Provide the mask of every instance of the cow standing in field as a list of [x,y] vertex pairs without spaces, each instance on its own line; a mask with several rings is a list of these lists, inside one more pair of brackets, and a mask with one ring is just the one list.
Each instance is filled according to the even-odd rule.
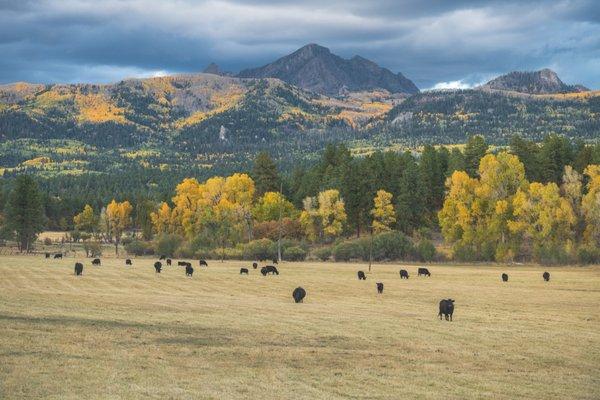
[[247,275],[249,274],[249,270],[246,268],[240,268],[240,276],[241,274],[245,274]]
[[358,271],[357,275],[359,280],[366,280],[366,276],[364,272],[362,271]]
[[550,274],[549,272],[545,272],[544,271],[543,276],[544,281],[548,282],[550,279]]
[[278,264],[278,259],[275,258],[272,260],[273,264]]
[[253,269],[257,269],[258,265],[258,264],[257,262],[253,262],[252,267]]
[[507,282],[509,277],[508,276],[506,273],[502,273],[501,277],[503,282]]
[[204,266],[207,267],[208,265],[206,261],[204,260],[199,260],[199,264],[200,266]]
[[428,269],[426,268],[418,268],[418,276],[422,276],[421,275],[425,276],[430,277],[431,275]]
[[166,258],[166,264],[167,266],[171,266],[172,265],[172,261],[169,257],[167,260]]
[[74,268],[74,272],[76,276],[81,276],[83,271],[83,264],[79,262],[76,262]]
[[294,299],[295,303],[302,303],[304,298],[306,297],[306,291],[302,287],[298,287],[293,291],[292,295]]
[[92,260],[92,265],[96,266],[100,266],[101,264],[101,260],[98,258],[94,258],[96,259]]
[[57,253],[56,255],[55,253],[53,258],[56,259],[62,259],[63,257],[62,253]]
[[161,273],[162,265],[162,263],[158,261],[154,263],[155,273]]
[[401,269],[399,273],[400,273],[401,280],[402,279],[409,279],[409,275],[407,271],[408,270]]
[[166,258],[166,256],[164,255],[160,255],[159,260],[165,260]]
[[177,265],[180,266],[187,266],[188,264],[188,262],[184,261],[178,261]]
[[48,259],[50,258],[50,253],[46,252],[45,254],[45,258]]
[[125,263],[126,265],[130,265],[131,267],[132,263],[131,259],[126,259]]
[[383,283],[379,282],[377,284],[376,282],[377,290],[378,294],[382,294],[383,293],[384,285]]
[[192,277],[194,270],[192,266],[191,265],[187,265],[186,268],[186,276]]
[[267,274],[270,274],[279,275],[279,273],[276,267],[271,265],[268,265],[264,267],[266,271]]
[[445,299],[440,301],[439,306],[439,313],[438,315],[441,321],[443,314],[447,321],[452,321],[452,317],[454,309],[454,300],[452,299]]

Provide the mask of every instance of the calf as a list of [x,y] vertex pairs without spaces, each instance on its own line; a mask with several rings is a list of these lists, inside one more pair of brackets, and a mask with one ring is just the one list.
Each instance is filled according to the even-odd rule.
[[165,255],[160,255],[159,260],[163,260],[167,258],[166,257]]
[[188,264],[188,262],[184,261],[178,261],[177,265],[180,266],[187,266]]
[[544,271],[543,276],[544,281],[548,282],[550,280],[550,276],[549,272],[545,272]]
[[400,275],[401,279],[409,279],[409,275],[407,271],[408,270],[401,269],[400,271]]
[[45,254],[45,258],[48,259],[50,258],[50,253],[46,252]]
[[254,261],[252,265],[253,269],[257,269],[258,265],[259,264],[255,262]]
[[62,253],[57,253],[56,255],[55,253],[53,258],[56,259],[62,259],[63,257]]
[[377,284],[376,282],[377,290],[378,294],[382,294],[383,293],[384,285],[383,283],[379,282]]
[[155,273],[160,273],[162,268],[162,263],[158,261],[154,263]]
[[502,273],[501,277],[503,282],[507,282],[508,280],[508,275],[506,273]]
[[366,280],[366,277],[364,272],[362,271],[358,271],[357,275],[359,280]]
[[82,275],[83,269],[83,264],[79,262],[77,262],[76,264],[75,262],[74,271],[75,275],[78,276]]
[[306,291],[302,287],[298,287],[293,291],[292,295],[294,299],[295,303],[302,303],[306,295]]
[[172,261],[169,257],[167,260],[166,258],[166,264],[167,266],[171,266],[172,265]]
[[440,301],[439,306],[439,313],[438,315],[441,321],[443,314],[447,321],[452,321],[452,317],[454,309],[454,300],[452,299],[445,299]]
[[249,270],[246,268],[240,268],[240,274],[244,274],[248,275],[249,274]]
[[204,260],[199,260],[199,265],[201,266],[205,266],[207,267],[208,265],[206,261]]
[[92,265],[99,266],[101,265],[101,260],[98,258],[94,258],[96,259],[92,260]]
[[125,264],[128,265],[132,265],[132,263],[131,259],[126,259]]
[[421,275],[425,276],[430,277],[431,274],[430,273],[427,268],[418,268],[418,276],[422,276]]
[[273,264],[278,264],[278,259],[275,258],[272,260]]
[[186,268],[186,276],[192,277],[194,270],[192,266],[191,265],[187,265]]
[[266,269],[266,273],[269,274],[269,273],[272,274],[279,275],[279,273],[276,267],[271,265],[268,265],[264,267]]

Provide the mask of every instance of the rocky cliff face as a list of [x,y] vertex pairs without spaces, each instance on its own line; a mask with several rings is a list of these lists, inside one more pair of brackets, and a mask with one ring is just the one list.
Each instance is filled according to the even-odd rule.
[[525,72],[516,71],[497,77],[480,88],[488,89],[510,91],[531,94],[549,94],[575,92],[580,92],[590,90],[580,85],[568,85],[561,81],[561,80],[555,72],[549,69],[543,69],[539,71]]

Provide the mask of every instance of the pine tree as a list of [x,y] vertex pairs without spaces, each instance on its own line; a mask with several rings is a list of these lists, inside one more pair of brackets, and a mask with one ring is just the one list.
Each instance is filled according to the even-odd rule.
[[267,152],[260,152],[255,160],[253,168],[252,177],[255,183],[256,195],[259,197],[263,195],[267,192],[277,192],[280,188],[280,179],[276,165]]
[[477,135],[470,137],[466,145],[464,153],[465,161],[466,172],[472,177],[476,177],[478,172],[479,164],[480,161],[487,152],[488,146],[483,136]]
[[6,223],[8,230],[14,233],[18,242],[20,251],[30,251],[31,247],[37,236],[45,228],[46,218],[40,192],[36,183],[30,176],[25,175],[21,175],[16,178],[14,187],[8,198],[6,206]]

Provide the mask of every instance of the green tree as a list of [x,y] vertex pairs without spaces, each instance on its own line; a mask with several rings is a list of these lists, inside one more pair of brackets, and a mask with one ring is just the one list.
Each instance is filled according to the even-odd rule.
[[74,216],[73,220],[75,225],[75,229],[82,231],[92,233],[96,231],[98,224],[98,218],[95,214],[93,208],[88,204],[86,204],[82,212]]
[[255,158],[252,174],[252,179],[254,180],[257,196],[261,196],[268,192],[276,192],[280,190],[280,179],[276,165],[270,156],[267,152],[262,152]]
[[464,153],[466,172],[472,177],[476,177],[477,175],[480,161],[487,152],[488,150],[488,146],[483,136],[479,135],[475,135],[470,137],[465,147]]
[[6,225],[9,231],[15,235],[19,246],[20,251],[31,251],[31,247],[37,236],[45,228],[46,219],[40,193],[37,184],[30,176],[25,175],[21,175],[16,178],[13,189],[9,195],[6,206]]

